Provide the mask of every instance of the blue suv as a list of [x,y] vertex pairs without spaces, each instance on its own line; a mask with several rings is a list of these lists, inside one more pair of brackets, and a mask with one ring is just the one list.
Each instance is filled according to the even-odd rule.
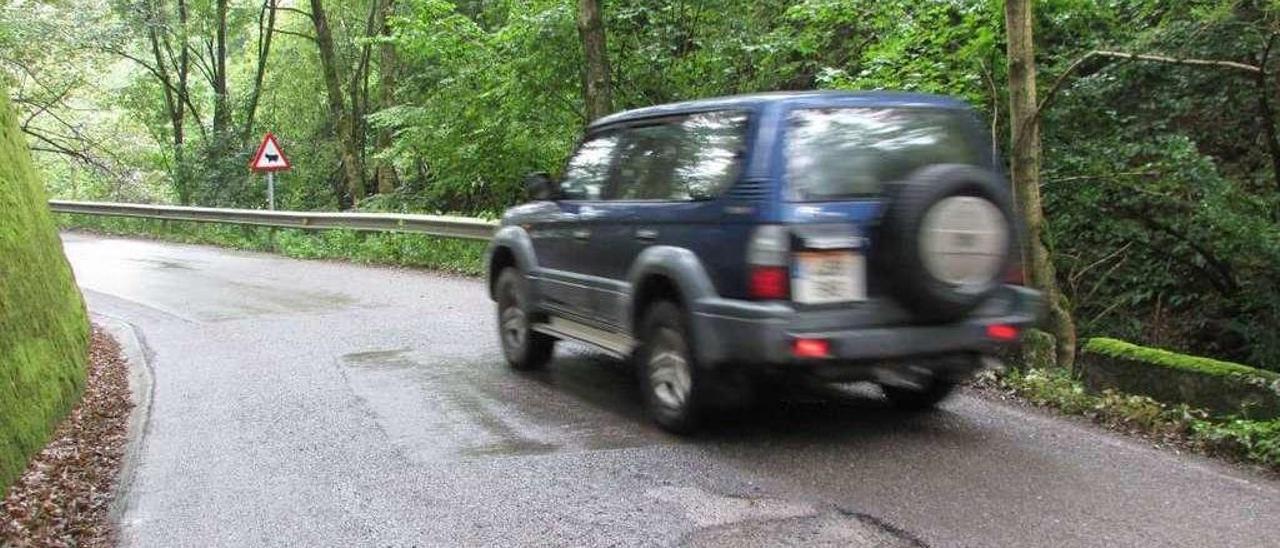
[[1022,330],[1037,319],[1040,295],[1020,285],[1018,224],[1012,212],[1010,193],[979,120],[965,103],[944,97],[893,93],[791,92],[699,100],[621,112],[591,123],[558,182],[537,174],[525,181],[533,201],[507,211],[487,253],[491,297],[496,301],[500,339],[505,358],[517,370],[546,366],[558,340],[575,340],[637,364],[647,413],[663,428],[687,433],[712,411],[743,400],[761,386],[795,375],[833,382],[871,381],[881,386],[890,403],[906,409],[931,408],[983,365],[983,357],[1018,341]]

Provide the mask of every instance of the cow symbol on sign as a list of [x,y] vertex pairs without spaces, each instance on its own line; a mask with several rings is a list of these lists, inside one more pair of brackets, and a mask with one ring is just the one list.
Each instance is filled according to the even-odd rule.
[[283,152],[273,133],[267,133],[250,162],[249,168],[256,172],[268,172],[283,171],[291,169],[291,164]]

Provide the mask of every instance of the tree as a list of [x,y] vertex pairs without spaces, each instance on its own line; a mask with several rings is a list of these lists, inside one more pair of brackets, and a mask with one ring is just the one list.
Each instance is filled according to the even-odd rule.
[[1058,289],[1055,268],[1044,240],[1044,216],[1040,192],[1041,149],[1036,96],[1036,75],[1032,12],[1030,0],[1007,0],[1005,4],[1009,90],[1009,104],[1011,135],[1010,170],[1017,206],[1026,226],[1026,240],[1023,250],[1024,269],[1031,283],[1043,292],[1047,301],[1053,334],[1055,338],[1057,361],[1060,366],[1070,367],[1074,364],[1076,339],[1075,326]]
[[584,55],[583,80],[583,93],[588,121],[594,120],[612,112],[612,88],[606,42],[605,29],[598,0],[578,0],[577,26],[581,41]]
[[365,195],[363,168],[360,161],[361,155],[353,139],[353,122],[351,114],[347,108],[342,87],[342,74],[329,23],[321,0],[311,0],[311,16],[315,29],[315,39],[324,76],[327,100],[331,117],[335,122],[337,137],[340,147],[341,161],[346,189],[351,199],[356,203],[364,199]]
[[[379,45],[379,63],[378,108],[382,110],[394,107],[398,73],[400,69],[395,44],[391,41],[392,31],[390,24],[386,22],[394,10],[394,0],[381,0],[380,5],[382,30]],[[393,161],[379,156],[376,160],[375,173],[378,194],[388,194],[394,192],[399,185],[399,179]],[[375,149],[381,154],[392,146],[392,132],[387,128],[378,128],[375,140]]]

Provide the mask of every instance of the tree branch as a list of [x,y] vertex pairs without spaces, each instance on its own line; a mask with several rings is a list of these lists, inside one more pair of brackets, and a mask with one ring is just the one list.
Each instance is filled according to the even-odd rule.
[[24,133],[46,144],[47,146],[34,145],[30,146],[30,150],[60,154],[73,158],[84,164],[97,169],[119,180],[120,176],[99,159],[95,158],[85,151],[77,151],[57,142],[46,136],[34,131],[27,129],[22,129]]
[[271,8],[272,10],[277,11],[283,11],[296,13],[301,15],[305,17],[309,20],[314,21],[314,17],[311,13],[297,8],[286,6],[282,6],[276,5]]
[[282,29],[276,28],[272,32],[280,34],[288,35],[297,37],[305,39],[313,42],[317,41],[315,37],[302,33],[290,31]]
[[1254,73],[1261,72],[1261,67],[1232,61],[1207,59],[1172,57],[1168,56],[1099,50],[1095,50],[1089,53],[1096,56],[1138,61],[1147,61],[1160,63],[1225,68]]
[[1014,145],[1014,149],[1021,143],[1032,123],[1038,123],[1043,112],[1052,102],[1068,77],[1077,71],[1086,62],[1095,58],[1105,58],[1204,67],[1223,68],[1255,74],[1262,73],[1262,67],[1232,61],[1190,58],[1185,58],[1104,50],[1094,50],[1084,54],[1075,60],[1058,76],[1033,113],[1019,127],[1018,138]]

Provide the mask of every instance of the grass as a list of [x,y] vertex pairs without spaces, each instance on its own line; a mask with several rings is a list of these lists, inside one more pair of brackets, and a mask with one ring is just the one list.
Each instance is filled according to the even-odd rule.
[[1280,381],[1280,373],[1258,369],[1240,364],[1216,360],[1209,358],[1186,355],[1160,349],[1141,346],[1115,339],[1105,338],[1092,338],[1083,347],[1084,352],[1097,354],[1109,357],[1137,361],[1179,370],[1216,376],[1239,375],[1262,378],[1268,381]]
[[994,385],[997,389],[1014,394],[1036,405],[1053,409],[1068,415],[1082,416],[1109,428],[1139,434],[1208,454],[1263,466],[1275,472],[1280,472],[1280,419],[1252,420],[1241,418],[1214,419],[1207,412],[1184,405],[1165,404],[1144,396],[1124,394],[1111,390],[1096,395],[1088,393],[1082,384],[1062,368],[1042,369],[1032,368],[1027,370],[1011,370],[1001,375],[979,379],[979,385]]
[[142,236],[169,241],[223,246],[237,249],[270,252],[301,259],[335,259],[367,264],[378,264],[422,268],[479,277],[483,273],[486,244],[478,241],[436,237],[406,233],[363,232],[348,230],[305,230],[118,217],[108,217],[74,214],[58,214],[58,224],[63,227],[108,234]]
[[34,170],[24,136],[18,130],[6,91],[0,86],[0,493],[6,492],[12,481],[24,470],[29,457],[45,445],[57,423],[77,401],[83,388],[90,330],[84,305],[63,252],[53,221],[45,206],[45,192]]

